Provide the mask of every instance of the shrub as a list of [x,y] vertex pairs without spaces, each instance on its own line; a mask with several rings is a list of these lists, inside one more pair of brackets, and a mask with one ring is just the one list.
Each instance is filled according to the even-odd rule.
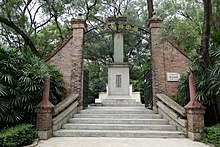
[[188,80],[189,72],[186,72],[186,74],[185,72],[179,81],[178,85],[177,100],[176,98],[177,103],[178,103],[183,106],[185,106],[189,101],[189,96],[190,98],[189,93],[189,82]]
[[0,47],[0,128],[8,126],[12,126],[16,124],[24,122],[29,123],[34,122],[35,116],[35,110],[37,105],[42,99],[43,90],[45,75],[47,73],[51,76],[50,95],[50,101],[54,104],[56,104],[62,100],[65,96],[65,92],[64,83],[62,79],[62,75],[57,71],[53,69],[53,67],[47,64],[42,60],[36,56],[31,53],[18,51],[11,49],[5,49]]
[[[191,70],[194,76],[197,95],[196,93],[196,98],[200,103],[206,107],[205,122],[206,125],[211,125],[216,124],[220,122],[220,45],[216,48],[210,48],[210,56],[212,60],[211,66],[207,67],[206,67],[203,60],[201,56],[198,56],[193,60]],[[178,91],[178,100],[177,102],[184,106],[189,102],[189,94],[188,77],[189,73],[185,73],[182,77],[179,82]]]
[[29,124],[23,124],[8,128],[1,131],[0,132],[0,146],[9,147],[14,147],[27,145],[31,144],[34,140],[36,135],[36,130],[34,126]]
[[201,141],[205,143],[209,143],[213,144],[217,147],[220,147],[220,125],[214,125],[216,126],[208,127],[205,128],[201,131],[207,134],[201,139]]

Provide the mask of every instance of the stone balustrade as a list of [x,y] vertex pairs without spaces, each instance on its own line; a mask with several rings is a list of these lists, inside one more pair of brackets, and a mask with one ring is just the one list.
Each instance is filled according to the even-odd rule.
[[79,104],[77,100],[78,96],[78,94],[72,94],[69,96],[61,102],[54,107],[53,114],[53,131],[55,131],[61,128],[63,124],[65,124],[69,119],[70,118],[75,114],[78,112],[78,106]]
[[164,94],[156,94],[157,98],[158,98],[157,105],[158,109],[158,113],[162,115],[163,117],[164,118],[169,120],[170,122],[170,124],[172,124],[178,128],[178,130],[183,131],[187,136],[187,126],[186,111],[183,107],[174,101],[166,95]]
[[195,98],[196,94],[196,89],[194,79],[192,73],[191,73],[189,77],[189,86],[190,92],[189,90],[190,96],[190,102],[184,107],[181,106],[164,94],[156,94],[158,100],[156,104],[157,105],[158,113],[162,115],[165,118],[169,120],[171,124],[175,125],[178,129],[184,131],[187,137],[193,140],[200,140],[202,135],[201,134],[199,130],[200,129],[204,127],[204,121],[205,107],[200,104]]

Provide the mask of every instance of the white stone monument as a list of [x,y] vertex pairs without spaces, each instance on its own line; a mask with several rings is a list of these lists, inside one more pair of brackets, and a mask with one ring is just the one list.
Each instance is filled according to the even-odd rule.
[[123,34],[121,33],[116,33],[114,36],[114,62],[108,64],[108,96],[106,97],[114,98],[115,96],[126,97],[130,97],[130,85],[129,78],[130,80],[129,71],[129,63],[125,62],[124,63],[124,58],[123,39]]
[[[107,93],[103,92],[100,92],[99,94],[99,98],[101,101],[102,103],[106,98],[106,100],[109,99],[109,100],[114,99],[133,99],[137,102],[140,102],[140,92],[132,92],[132,85],[130,85],[130,80],[129,69],[130,65],[128,62],[124,62],[124,48],[123,37],[123,33],[119,32],[118,32],[114,34],[114,60],[112,63],[108,63],[108,83],[106,87]],[[116,18],[112,19],[115,20],[115,19]],[[121,19],[120,17],[119,20]]]

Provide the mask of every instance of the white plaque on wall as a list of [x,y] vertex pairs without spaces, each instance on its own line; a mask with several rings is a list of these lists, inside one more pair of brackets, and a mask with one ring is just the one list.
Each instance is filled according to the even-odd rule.
[[179,81],[180,77],[180,74],[172,72],[167,72],[167,81],[175,81],[175,82]]

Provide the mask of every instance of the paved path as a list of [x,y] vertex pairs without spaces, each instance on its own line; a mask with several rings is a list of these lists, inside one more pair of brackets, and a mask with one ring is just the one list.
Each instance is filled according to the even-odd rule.
[[171,139],[143,138],[104,138],[78,137],[54,137],[50,139],[45,141],[40,141],[37,147],[209,147],[211,146],[202,143],[193,141],[189,139]]

